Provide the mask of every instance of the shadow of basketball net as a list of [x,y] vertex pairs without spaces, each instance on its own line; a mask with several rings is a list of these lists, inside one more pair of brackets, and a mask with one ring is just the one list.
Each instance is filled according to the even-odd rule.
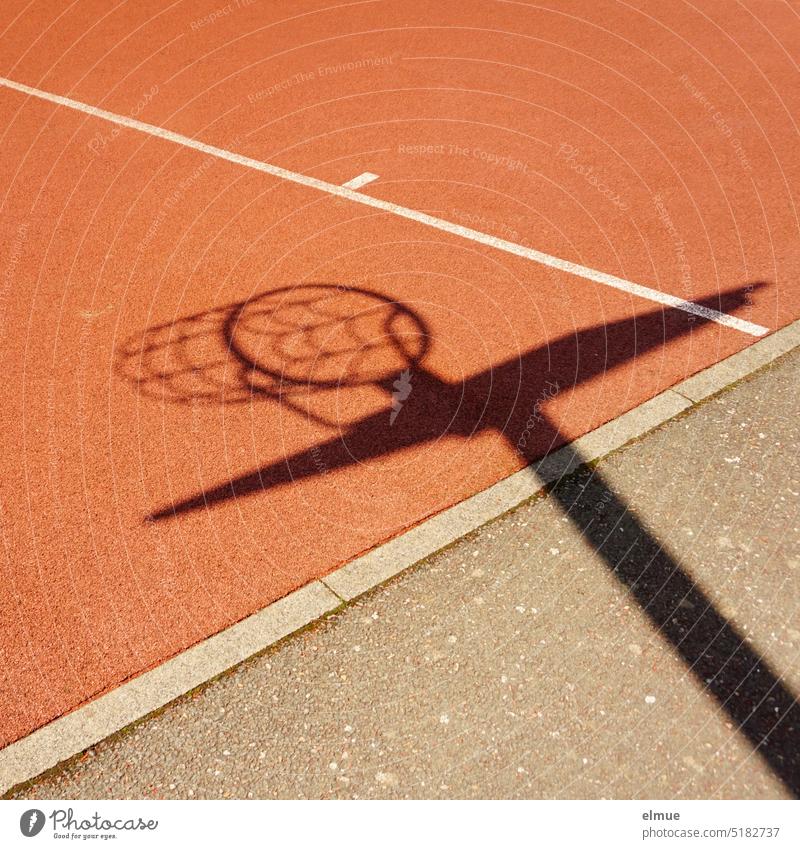
[[149,328],[143,338],[135,338],[118,350],[118,364],[125,377],[135,383],[140,394],[180,404],[251,404],[261,399],[274,401],[335,429],[341,422],[327,418],[313,397],[392,382],[407,369],[417,370],[429,350],[431,335],[421,317],[401,303],[360,288],[311,284],[273,290],[250,299]]
[[[340,430],[333,439],[153,512],[147,521],[165,521],[233,499],[248,497],[310,477],[430,442],[446,434],[467,437],[488,429],[501,433],[545,481],[561,478],[549,493],[694,675],[793,795],[800,794],[799,712],[797,701],[766,662],[718,611],[664,545],[655,538],[596,470],[580,472],[580,486],[572,473],[586,462],[573,448],[555,455],[547,453],[567,441],[554,423],[539,409],[535,431],[525,443],[512,437],[528,428],[532,400],[542,397],[546,385],[573,386],[630,361],[636,355],[686,334],[705,321],[676,310],[660,309],[632,318],[591,328],[552,341],[454,385],[424,367],[433,336],[424,321],[407,306],[365,289],[313,284],[274,290],[255,298],[152,328],[121,351],[120,368],[142,393],[180,403],[278,403]],[[366,386],[379,387],[387,396],[386,408],[343,427],[315,410],[314,395],[353,390]],[[756,283],[698,303],[730,313],[747,303]],[[414,405],[425,414],[396,416],[397,398],[407,393],[410,378]],[[598,519],[597,503],[605,505],[602,524]]]

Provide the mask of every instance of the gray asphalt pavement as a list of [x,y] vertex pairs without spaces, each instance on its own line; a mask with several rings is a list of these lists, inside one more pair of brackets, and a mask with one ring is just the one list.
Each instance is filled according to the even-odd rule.
[[203,689],[15,794],[17,798],[525,797],[540,798],[776,798],[800,793],[800,741],[793,695],[800,692],[800,517],[799,418],[800,353],[794,352],[761,372],[537,498]]

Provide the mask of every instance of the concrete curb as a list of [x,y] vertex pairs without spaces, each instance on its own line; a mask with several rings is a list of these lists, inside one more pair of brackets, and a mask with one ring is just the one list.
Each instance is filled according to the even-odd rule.
[[436,515],[387,543],[348,563],[321,580],[343,599],[350,601],[517,506],[538,493],[547,485],[574,471],[583,461],[600,458],[692,406],[686,398],[669,390],[544,458],[537,465],[527,467],[483,491]]
[[164,663],[52,722],[0,751],[0,794],[83,751],[101,740],[152,713],[172,701],[326,614],[340,605],[342,601],[318,581],[314,581],[227,629],[182,652]]
[[690,378],[504,480],[429,519],[391,541],[342,566],[323,579],[311,583],[240,622],[12,744],[0,751],[0,794],[5,793],[110,736],[316,620],[348,601],[356,598],[536,495],[547,485],[574,471],[583,462],[599,459],[764,366],[800,345],[800,320]]
[[699,402],[763,367],[800,344],[800,321],[796,321],[768,337],[673,387],[674,391],[695,402]]

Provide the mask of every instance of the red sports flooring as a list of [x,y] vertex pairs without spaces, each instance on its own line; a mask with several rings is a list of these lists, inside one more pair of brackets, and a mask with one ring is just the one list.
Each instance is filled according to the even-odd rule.
[[[7,744],[240,619],[756,340],[741,331],[388,212],[286,180],[1,85],[0,348],[2,446],[0,644],[0,745]],[[800,8],[793,3],[564,0],[549,2],[244,2],[5,0],[0,11],[0,76],[335,185],[376,173],[360,193],[525,246],[775,330],[800,316],[800,241],[798,237]]]

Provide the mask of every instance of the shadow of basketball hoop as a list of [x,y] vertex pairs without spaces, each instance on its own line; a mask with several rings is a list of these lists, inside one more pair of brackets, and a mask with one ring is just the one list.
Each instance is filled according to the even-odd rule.
[[[488,428],[502,434],[530,466],[567,440],[538,404],[548,385],[569,388],[623,364],[639,354],[691,332],[706,321],[672,309],[660,309],[558,338],[455,384],[434,374],[424,363],[433,338],[429,327],[410,307],[364,289],[312,284],[278,289],[249,300],[152,328],[120,351],[120,370],[142,393],[181,403],[250,403],[265,399],[309,413],[296,399],[330,391],[357,391],[360,387],[377,386],[391,396],[406,373],[413,375],[414,408],[394,422],[392,405],[345,426],[333,439],[152,512],[147,521],[164,521],[301,480],[431,441],[446,433],[467,438]],[[665,545],[652,536],[596,469],[581,469],[579,487],[572,472],[586,463],[573,446],[564,467],[565,477],[549,492],[577,528],[707,692],[727,714],[793,795],[800,793],[800,707],[778,677],[698,587]],[[696,303],[730,314],[748,305],[758,282]],[[597,522],[596,504],[604,504],[604,522]]]
[[315,284],[273,290],[243,303],[229,312],[223,331],[228,350],[240,363],[251,387],[274,397],[283,397],[296,391],[355,388],[369,384],[382,385],[404,370],[418,368],[430,348],[430,332],[420,316],[402,303],[362,288]]
[[264,399],[282,404],[333,428],[341,423],[327,420],[314,406],[313,396],[332,391],[346,391],[369,385],[386,386],[405,370],[417,368],[430,350],[431,333],[422,318],[406,305],[369,290],[350,286],[314,283],[269,290],[252,298],[148,328],[144,336],[129,340],[118,349],[117,367],[126,379],[134,383],[141,395],[180,404],[250,404]]

